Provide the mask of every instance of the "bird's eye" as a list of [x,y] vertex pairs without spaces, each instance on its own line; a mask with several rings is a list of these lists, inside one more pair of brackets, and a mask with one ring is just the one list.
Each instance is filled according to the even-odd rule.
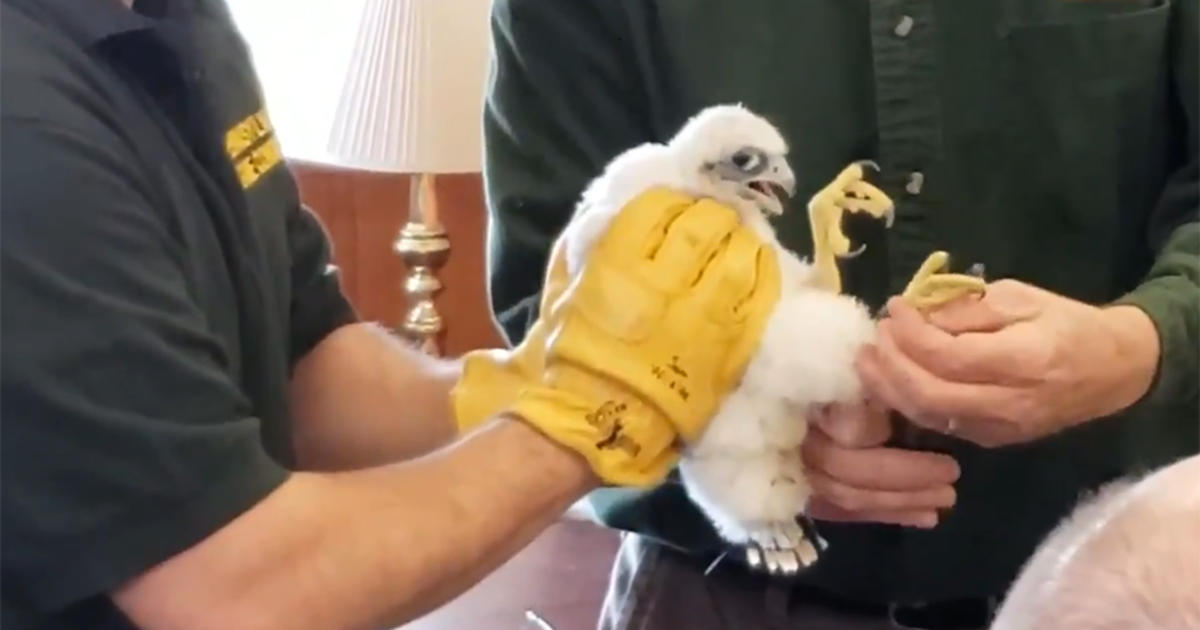
[[733,165],[742,172],[752,174],[756,173],[765,167],[765,162],[761,151],[749,148],[745,148],[737,151],[731,155],[730,160]]

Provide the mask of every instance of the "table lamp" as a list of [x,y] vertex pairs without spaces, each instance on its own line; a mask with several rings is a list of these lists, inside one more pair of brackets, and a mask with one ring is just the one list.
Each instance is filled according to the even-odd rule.
[[443,286],[436,275],[450,254],[450,242],[440,220],[435,177],[440,174],[480,172],[482,163],[482,112],[490,49],[488,21],[491,0],[366,0],[334,118],[329,141],[330,158],[343,165],[364,170],[410,174],[409,215],[394,244],[394,251],[402,257],[408,271],[405,285],[407,312],[400,329],[427,353],[438,354],[444,323],[433,299]]

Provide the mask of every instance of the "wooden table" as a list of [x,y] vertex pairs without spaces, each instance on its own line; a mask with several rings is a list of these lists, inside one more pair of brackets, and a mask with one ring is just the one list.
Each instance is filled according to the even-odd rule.
[[531,609],[542,617],[556,630],[594,630],[619,540],[619,534],[585,521],[565,518],[549,528],[524,550],[472,589],[442,608],[397,630],[540,630],[525,620],[525,610]]

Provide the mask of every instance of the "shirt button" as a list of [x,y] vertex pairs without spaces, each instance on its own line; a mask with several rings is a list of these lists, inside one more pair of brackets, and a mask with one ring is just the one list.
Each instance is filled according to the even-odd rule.
[[911,31],[914,25],[914,19],[905,14],[899,21],[895,27],[894,30],[895,35],[902,38],[907,37]]
[[910,173],[907,184],[905,186],[905,190],[912,195],[919,195],[922,190],[925,177],[920,171]]

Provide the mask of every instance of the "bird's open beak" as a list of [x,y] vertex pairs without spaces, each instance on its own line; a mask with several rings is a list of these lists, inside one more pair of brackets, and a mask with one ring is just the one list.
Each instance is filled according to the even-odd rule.
[[796,180],[793,172],[785,159],[781,157],[771,158],[771,163],[760,176],[749,182],[749,186],[756,201],[766,214],[777,216],[783,213],[785,202],[796,194]]

